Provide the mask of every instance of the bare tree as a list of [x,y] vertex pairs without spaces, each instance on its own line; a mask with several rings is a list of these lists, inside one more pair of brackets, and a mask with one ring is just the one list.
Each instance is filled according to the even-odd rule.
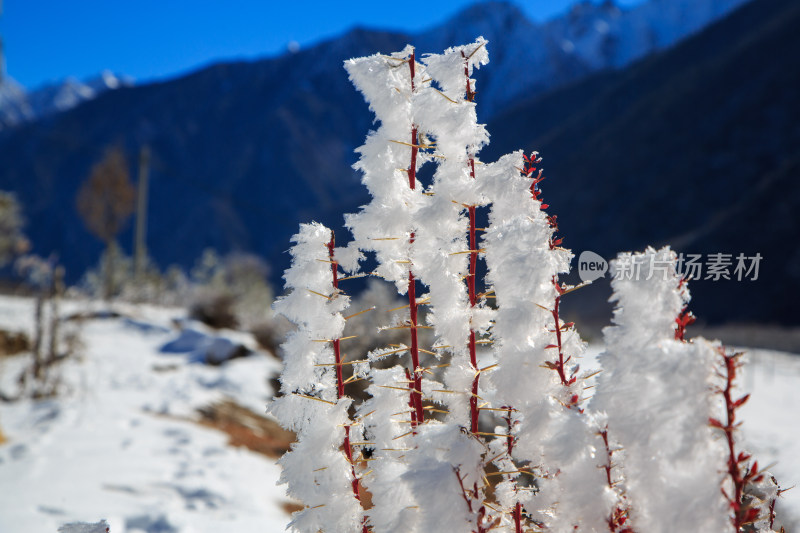
[[90,174],[78,193],[76,201],[77,209],[88,231],[106,244],[104,272],[104,298],[109,299],[114,293],[114,259],[117,254],[116,237],[123,228],[134,209],[135,191],[130,181],[129,166],[123,150],[119,146],[108,150],[103,158],[92,167]]

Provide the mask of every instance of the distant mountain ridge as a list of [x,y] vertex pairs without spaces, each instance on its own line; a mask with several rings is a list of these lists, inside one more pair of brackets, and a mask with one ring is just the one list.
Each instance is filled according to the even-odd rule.
[[[507,1],[490,1],[473,5],[445,22],[412,38],[421,50],[441,50],[456,43],[467,42],[479,35],[487,37],[496,49],[493,54],[495,74],[485,89],[483,113],[488,116],[498,109],[508,105],[516,98],[547,90],[577,79],[597,70],[622,67],[639,58],[667,47],[711,22],[747,0],[650,0],[630,9],[622,9],[611,0],[598,4],[588,0],[580,0],[563,15],[539,24],[531,22],[517,6]],[[68,110],[106,91],[133,85],[133,80],[107,70],[84,82],[71,77],[28,92],[11,78],[0,82],[0,131],[56,113]],[[491,81],[503,78],[503,84]],[[326,44],[335,45],[335,39]]]
[[717,281],[692,282],[693,309],[706,320],[718,321],[735,315],[740,320],[800,324],[800,313],[792,295],[800,294],[800,106],[800,70],[796,66],[800,51],[800,4],[791,0],[755,0],[701,33],[662,54],[654,55],[624,70],[599,74],[558,91],[523,102],[492,119],[487,127],[493,132],[492,143],[481,155],[491,160],[514,144],[543,152],[547,181],[543,182],[544,194],[570,247],[593,250],[609,257],[618,251],[668,243],[686,254],[729,254],[733,265],[738,254],[763,257],[757,282]]
[[458,43],[468,42],[481,34],[490,41],[491,74],[482,88],[480,112],[485,118],[519,100],[548,91],[600,70],[623,67],[654,52],[665,49],[741,5],[748,0],[649,0],[628,9],[621,8],[612,0],[606,0],[599,4],[588,0],[580,0],[561,16],[538,24],[530,21],[518,7],[509,2],[493,1],[476,4],[453,17],[445,23],[415,37],[413,42],[422,50],[440,50]]
[[[121,144],[133,157],[144,143],[150,145],[153,155],[149,220],[149,250],[162,267],[172,263],[189,266],[205,247],[255,251],[275,264],[275,281],[287,260],[288,239],[300,222],[316,220],[335,227],[368,198],[351,166],[373,119],[359,94],[351,87],[340,64],[347,58],[397,50],[411,41],[421,53],[472,40],[478,33],[488,37],[491,63],[478,74],[479,117],[488,122],[493,143],[480,154],[485,161],[520,147],[542,149],[551,179],[544,183],[549,202],[560,217],[567,246],[604,253],[703,234],[692,242],[703,251],[737,241],[736,228],[750,248],[754,234],[772,233],[763,223],[745,227],[715,222],[742,218],[727,213],[744,200],[735,194],[747,189],[746,176],[758,176],[760,162],[778,181],[758,181],[756,198],[770,216],[791,220],[791,211],[768,208],[769,202],[793,202],[792,160],[784,154],[800,153],[792,135],[780,118],[782,105],[792,117],[799,85],[784,57],[797,43],[782,33],[780,54],[769,48],[771,29],[785,31],[775,20],[794,20],[790,0],[755,0],[674,48],[669,20],[691,21],[684,35],[709,13],[722,13],[740,1],[674,0],[675,18],[665,11],[651,27],[614,14],[612,4],[581,4],[572,10],[572,50],[553,37],[540,36],[534,49],[522,38],[535,28],[511,3],[478,4],[442,26],[414,36],[360,29],[294,54],[261,61],[218,64],[178,79],[109,91],[70,110],[0,133],[0,188],[17,191],[29,220],[29,234],[38,254],[58,253],[74,279],[97,259],[101,246],[84,230],[74,211],[74,194],[108,144]],[[764,300],[750,293],[752,306],[730,313],[729,304],[707,307],[708,317],[800,321],[797,310],[770,310]],[[639,52],[638,45],[610,45],[592,34],[619,35],[615,43],[639,42],[617,28],[634,27],[649,37],[650,50],[663,50],[617,72],[607,69]],[[748,160],[746,146],[730,135],[746,135],[748,129],[759,133],[759,161]],[[772,258],[773,276],[787,282],[793,279],[789,260]],[[750,173],[736,174],[735,191],[722,185],[734,162]],[[800,231],[783,222],[780,237],[800,243]],[[783,134],[772,137],[759,121],[779,121]],[[780,79],[785,86],[779,99],[768,99],[771,84]],[[780,294],[777,280],[758,287],[762,294]],[[632,202],[631,187],[640,182],[645,202]],[[709,125],[691,120],[704,115],[715,117]],[[130,233],[120,236],[124,247],[131,241]],[[771,110],[765,119],[756,112],[760,108]],[[679,188],[684,172],[693,177]],[[654,0],[635,9],[662,5]],[[671,185],[684,193],[667,194]],[[666,216],[679,210],[685,217]]]
[[117,75],[110,71],[104,70],[97,76],[85,81],[81,81],[71,77],[57,83],[48,84],[32,91],[27,91],[11,78],[0,79],[0,131],[66,111],[86,101],[94,98],[106,91],[133,85],[133,81],[129,78]]

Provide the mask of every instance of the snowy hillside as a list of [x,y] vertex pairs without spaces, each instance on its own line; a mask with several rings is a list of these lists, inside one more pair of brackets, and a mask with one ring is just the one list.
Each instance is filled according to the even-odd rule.
[[[159,350],[178,336],[169,323],[179,312],[133,309],[137,319],[99,319],[86,322],[82,335],[86,346],[84,359],[68,361],[61,366],[62,392],[58,399],[0,404],[0,426],[8,442],[0,446],[0,531],[6,533],[55,532],[59,525],[76,520],[91,522],[107,519],[114,533],[200,531],[283,531],[288,515],[279,507],[285,500],[282,489],[275,486],[279,471],[272,458],[227,445],[227,434],[198,425],[196,410],[226,397],[261,414],[271,394],[266,382],[278,365],[276,359],[261,353],[217,367],[189,363],[191,352],[179,353],[175,346],[168,354]],[[29,300],[3,298],[0,304],[0,327],[30,329],[33,310]],[[29,356],[0,357],[0,378],[4,392],[13,391],[19,368],[28,362]],[[203,340],[196,336],[184,349],[200,346]]]
[[[89,319],[82,327],[85,357],[63,363],[59,371],[63,381],[59,397],[52,400],[25,400],[0,404],[0,427],[7,441],[0,446],[0,528],[3,533],[55,532],[60,525],[77,520],[91,522],[107,519],[112,533],[153,533],[255,531],[281,532],[288,521],[283,488],[275,486],[280,472],[272,458],[228,445],[227,434],[198,424],[197,409],[226,398],[261,414],[272,393],[265,382],[280,365],[262,352],[215,368],[191,362],[193,350],[208,344],[209,338],[198,325],[187,326],[196,333],[179,335],[172,320],[181,317],[181,311],[142,307],[119,308],[128,318]],[[754,394],[745,410],[744,431],[761,464],[778,463],[772,470],[785,488],[800,480],[800,455],[798,451],[800,396],[800,356],[766,351],[751,352],[752,363],[741,383]],[[5,297],[0,298],[0,329],[31,331],[33,312],[31,300]],[[5,393],[15,390],[14,380],[30,356],[22,355],[0,358],[0,382]],[[800,518],[800,490],[787,491],[779,505],[779,514],[793,526]],[[86,304],[72,304],[65,313],[85,310]],[[228,336],[239,343],[243,338],[230,332]]]

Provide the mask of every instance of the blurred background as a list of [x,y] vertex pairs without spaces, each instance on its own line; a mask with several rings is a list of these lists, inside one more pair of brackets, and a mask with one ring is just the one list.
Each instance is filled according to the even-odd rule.
[[[620,251],[667,244],[686,254],[730,253],[730,280],[692,282],[694,312],[705,325],[770,326],[771,339],[800,323],[800,180],[798,4],[787,0],[679,0],[467,2],[407,2],[402,9],[370,3],[199,3],[6,2],[0,24],[3,40],[0,79],[0,187],[24,224],[13,230],[26,240],[9,247],[64,266],[67,284],[90,289],[104,267],[119,280],[100,283],[106,293],[122,294],[131,275],[157,284],[156,295],[190,277],[208,250],[222,258],[245,255],[277,287],[288,260],[288,240],[300,222],[317,220],[335,228],[368,197],[351,165],[372,121],[371,113],[345,76],[342,60],[414,43],[420,51],[434,51],[484,35],[489,41],[491,64],[478,73],[478,111],[493,139],[479,156],[488,161],[515,149],[539,150],[544,158],[546,199],[557,216],[565,245],[577,252],[590,249],[608,259]],[[608,321],[608,282],[584,291],[567,311],[595,329]],[[733,273],[738,255],[761,256],[757,279],[737,280]],[[95,213],[107,174],[116,172],[118,185],[109,213]],[[7,266],[2,275],[12,287],[18,273]]]

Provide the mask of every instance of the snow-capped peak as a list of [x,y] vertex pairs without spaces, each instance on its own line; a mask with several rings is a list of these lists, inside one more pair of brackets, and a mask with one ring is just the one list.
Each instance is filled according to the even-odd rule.
[[748,0],[649,0],[631,8],[621,8],[612,0],[605,0],[601,3],[582,0],[572,6],[567,13],[545,24],[546,31],[563,50],[584,62],[593,70],[607,68],[620,68],[644,56],[672,45],[681,39],[693,33],[742,4]]
[[0,83],[0,131],[26,122],[30,122],[52,114],[68,110],[109,90],[113,90],[126,86],[133,85],[133,80],[128,77],[118,75],[109,70],[104,70],[98,76],[82,81],[74,77],[68,77],[61,81],[43,86],[32,91],[27,91],[10,77],[4,78]]
[[516,100],[571,82],[595,71],[610,68],[620,68],[640,58],[669,46],[709,24],[748,0],[647,0],[633,7],[621,7],[613,0],[579,0],[561,15],[544,22],[532,22],[515,3],[491,0],[474,4],[445,22],[418,35],[414,42],[421,50],[441,49],[454,42],[470,42],[477,34],[486,37],[493,55],[493,72],[495,78],[503,81],[485,80],[481,92],[481,112],[490,114]]

